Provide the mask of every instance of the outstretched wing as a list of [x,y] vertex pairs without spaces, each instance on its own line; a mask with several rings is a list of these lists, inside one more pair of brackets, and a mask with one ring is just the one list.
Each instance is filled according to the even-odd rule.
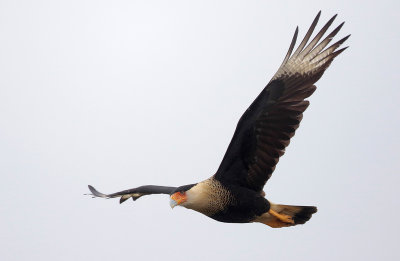
[[287,54],[282,64],[270,82],[241,117],[236,128],[234,135],[218,170],[214,177],[221,181],[241,185],[260,192],[271,175],[289,143],[300,123],[304,112],[310,103],[304,100],[313,93],[316,88],[313,84],[320,79],[335,57],[347,48],[336,50],[349,36],[345,37],[329,47],[325,48],[342,27],[343,23],[331,32],[325,39],[318,43],[336,17],[332,17],[308,45],[307,44],[320,16],[319,12],[303,40],[292,55],[298,32],[297,27]]
[[135,188],[122,191],[110,194],[104,194],[97,191],[93,186],[89,185],[88,184],[89,189],[92,193],[91,195],[95,197],[108,198],[113,198],[120,197],[120,203],[122,203],[131,197],[134,201],[141,197],[145,195],[156,194],[170,194],[177,188],[175,187],[160,186],[150,185],[142,186]]

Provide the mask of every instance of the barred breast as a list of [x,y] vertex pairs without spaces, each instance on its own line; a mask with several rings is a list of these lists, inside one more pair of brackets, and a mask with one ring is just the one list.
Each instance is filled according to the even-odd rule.
[[187,196],[187,201],[181,206],[197,211],[206,215],[211,216],[227,208],[227,206],[234,204],[234,199],[230,191],[225,188],[219,181],[212,177],[199,183],[186,192]]

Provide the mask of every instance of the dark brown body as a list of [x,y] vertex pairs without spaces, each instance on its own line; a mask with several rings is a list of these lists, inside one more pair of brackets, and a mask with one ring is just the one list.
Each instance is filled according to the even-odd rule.
[[233,199],[230,205],[226,205],[225,209],[214,214],[210,216],[213,219],[221,222],[234,223],[248,223],[252,222],[259,216],[269,211],[270,207],[269,201],[263,197],[260,193],[255,192],[248,189],[236,186],[228,187],[228,188],[233,194],[234,201]]

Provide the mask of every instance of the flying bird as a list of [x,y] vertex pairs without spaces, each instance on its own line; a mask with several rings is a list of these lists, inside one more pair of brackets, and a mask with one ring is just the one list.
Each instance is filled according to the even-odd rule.
[[311,96],[316,89],[315,84],[320,78],[335,58],[347,48],[338,49],[340,45],[348,39],[349,35],[327,47],[330,42],[340,30],[344,23],[338,26],[322,40],[322,38],[335,19],[336,15],[329,20],[310,42],[309,41],[320,17],[320,11],[312,23],[304,38],[293,53],[298,33],[297,26],[288,51],[280,67],[270,81],[241,117],[238,123],[232,139],[217,171],[214,175],[207,179],[198,183],[176,187],[147,185],[111,194],[104,194],[99,192],[93,187],[88,185],[93,197],[110,198],[120,197],[120,204],[131,197],[134,201],[143,196],[154,194],[169,194],[171,207],[180,206],[197,211],[217,221],[232,223],[244,223],[259,222],[275,228],[292,226],[306,223],[317,210],[315,206],[299,206],[276,204],[266,199],[263,187],[270,177],[299,125],[310,101],[304,100]]

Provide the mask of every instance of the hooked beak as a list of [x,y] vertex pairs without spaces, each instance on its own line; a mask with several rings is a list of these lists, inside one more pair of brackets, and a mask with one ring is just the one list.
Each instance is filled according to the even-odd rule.
[[170,199],[170,206],[172,209],[176,206],[179,204],[174,200],[171,198]]
[[174,207],[183,203],[186,201],[186,195],[185,193],[177,192],[170,196],[170,204],[171,208],[175,208]]

